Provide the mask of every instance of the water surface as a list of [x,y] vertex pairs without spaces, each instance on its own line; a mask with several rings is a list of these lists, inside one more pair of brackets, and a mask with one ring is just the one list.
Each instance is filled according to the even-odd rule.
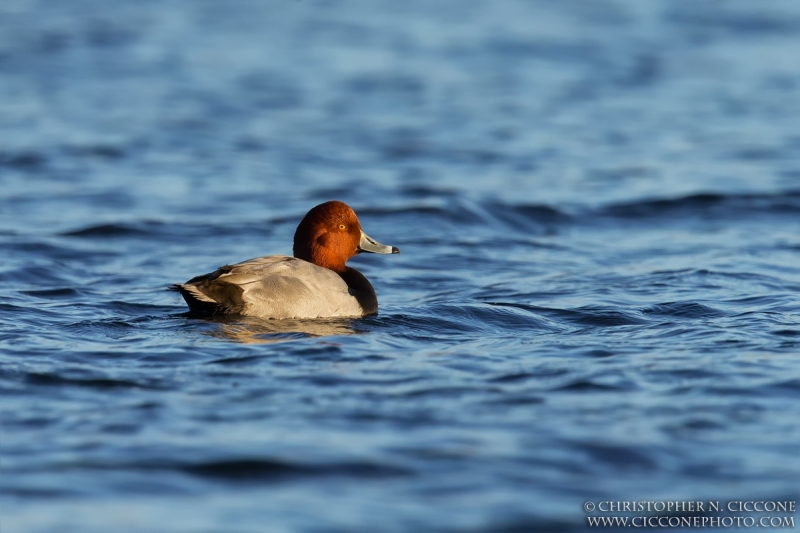
[[[135,2],[3,0],[0,10],[0,381],[2,392],[2,519],[4,532],[527,531],[583,529],[585,500],[797,500],[800,496],[800,133],[800,6],[793,1],[675,3],[626,1],[463,1]],[[403,249],[400,256],[359,256],[350,263],[368,275],[379,295],[380,315],[360,320],[276,323],[247,319],[208,321],[187,318],[181,297],[164,288],[224,264],[273,253],[289,254],[295,225],[311,206],[331,198],[351,203],[371,237]]]

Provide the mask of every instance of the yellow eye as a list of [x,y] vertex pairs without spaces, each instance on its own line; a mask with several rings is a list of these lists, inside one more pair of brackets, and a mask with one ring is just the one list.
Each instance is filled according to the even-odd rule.
[[344,230],[346,229],[346,225],[344,224],[340,224],[339,227],[340,230]]

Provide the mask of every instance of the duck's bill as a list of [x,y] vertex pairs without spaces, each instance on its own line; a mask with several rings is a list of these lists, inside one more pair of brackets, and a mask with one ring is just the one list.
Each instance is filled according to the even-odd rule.
[[362,230],[360,242],[358,248],[358,252],[365,252],[383,254],[399,254],[400,250],[396,247],[385,245],[376,241],[367,235]]

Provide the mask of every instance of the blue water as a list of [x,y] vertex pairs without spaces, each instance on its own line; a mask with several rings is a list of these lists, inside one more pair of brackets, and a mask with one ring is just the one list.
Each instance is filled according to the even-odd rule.
[[[0,495],[2,532],[467,532],[583,530],[585,500],[800,500],[800,4],[794,0],[684,2],[624,0],[256,1],[177,0],[132,2],[3,0],[0,6]],[[351,203],[371,237],[402,249],[400,256],[359,256],[350,263],[368,276],[379,294],[380,315],[360,320],[279,323],[249,319],[207,321],[187,318],[182,298],[164,288],[233,261],[290,251],[295,225],[311,206],[331,198]]]

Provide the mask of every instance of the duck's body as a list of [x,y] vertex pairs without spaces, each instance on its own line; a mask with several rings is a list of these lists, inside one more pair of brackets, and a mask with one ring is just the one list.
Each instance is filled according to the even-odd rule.
[[253,259],[233,265],[226,265],[211,273],[195,277],[187,282],[175,286],[181,293],[192,311],[205,315],[226,314],[237,314],[282,319],[291,318],[358,317],[376,313],[378,306],[376,294],[368,280],[357,270],[350,268],[341,274],[294,257],[274,255]]
[[362,251],[377,253],[400,253],[397,248],[379,244],[362,232],[356,214],[345,204],[333,201],[322,204],[312,209],[301,222],[295,234],[294,257],[275,255],[256,258],[233,265],[226,265],[211,273],[195,277],[185,283],[173,285],[183,296],[193,313],[203,315],[236,314],[277,319],[339,317],[358,317],[377,313],[378,303],[374,289],[367,279],[358,271],[345,265],[348,258]]

